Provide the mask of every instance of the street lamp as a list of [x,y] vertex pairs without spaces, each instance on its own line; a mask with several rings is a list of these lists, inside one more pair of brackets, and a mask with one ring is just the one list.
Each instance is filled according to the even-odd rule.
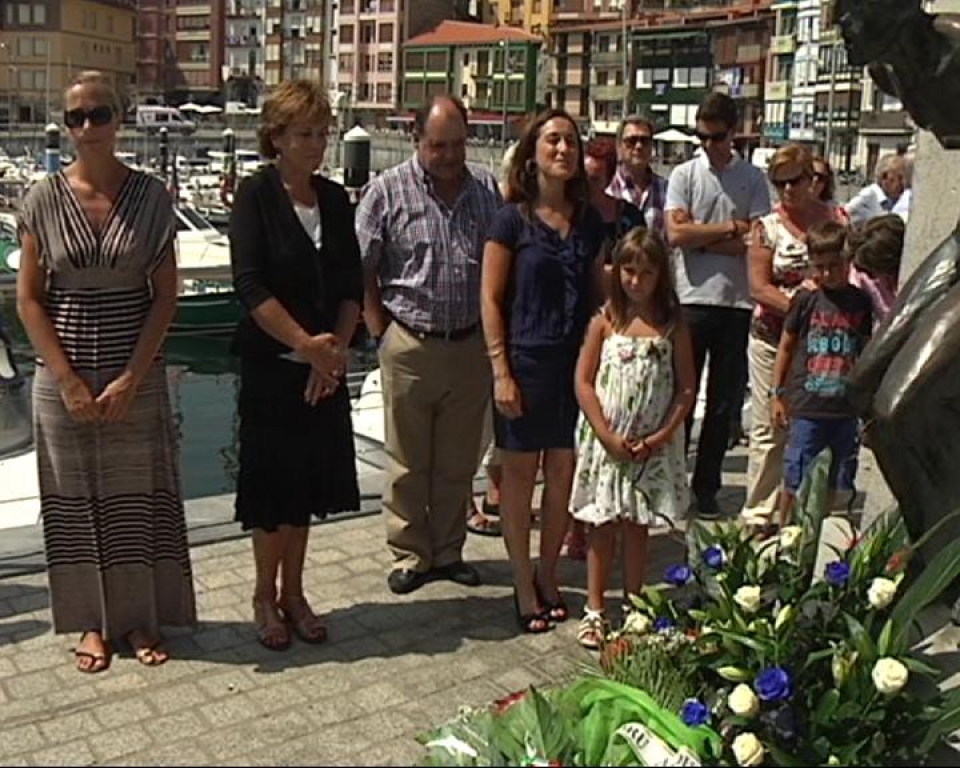
[[503,72],[502,87],[502,115],[501,138],[501,150],[505,153],[507,145],[508,102],[508,88],[510,69],[509,60],[509,38],[500,41],[499,45],[502,50],[502,68]]
[[622,60],[623,73],[622,82],[623,93],[622,100],[622,112],[621,119],[626,118],[629,110],[629,49],[628,40],[627,21],[629,10],[630,0],[620,0],[621,20]]

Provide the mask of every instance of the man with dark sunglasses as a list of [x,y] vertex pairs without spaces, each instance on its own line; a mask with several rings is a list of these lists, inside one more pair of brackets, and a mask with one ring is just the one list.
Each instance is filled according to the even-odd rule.
[[[708,354],[710,359],[706,408],[701,425],[696,465],[691,484],[700,518],[716,518],[721,514],[715,497],[721,486],[722,463],[728,446],[731,421],[741,408],[746,380],[746,349],[752,303],[747,279],[746,240],[752,221],[770,212],[769,190],[762,171],[739,157],[733,150],[732,135],[738,121],[737,105],[728,95],[715,92],[707,95],[696,114],[696,132],[702,147],[695,157],[674,169],[669,182],[666,207],[666,230],[669,243],[678,249],[674,260],[677,291],[691,328],[699,383]],[[687,420],[688,441],[693,416]]]
[[641,225],[662,234],[664,225],[664,209],[666,198],[667,180],[653,172],[651,165],[654,128],[651,121],[640,115],[630,115],[621,122],[617,135],[617,151],[619,162],[614,176],[605,191],[608,196],[625,203],[620,216],[622,233],[634,226]]

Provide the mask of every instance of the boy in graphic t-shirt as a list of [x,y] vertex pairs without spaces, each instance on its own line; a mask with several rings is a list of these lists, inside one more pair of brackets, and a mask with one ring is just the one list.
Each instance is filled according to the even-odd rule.
[[789,430],[784,467],[784,490],[781,496],[780,517],[782,526],[789,523],[796,491],[816,456],[825,448],[830,448],[832,459],[829,475],[832,502],[837,490],[852,491],[859,446],[857,417],[847,397],[847,386],[850,373],[869,339],[872,328],[872,305],[868,294],[848,282],[847,230],[843,225],[830,221],[809,228],[807,235],[807,245],[813,281],[818,285],[814,291],[802,290],[795,295],[786,318],[774,368],[773,417],[775,423]]

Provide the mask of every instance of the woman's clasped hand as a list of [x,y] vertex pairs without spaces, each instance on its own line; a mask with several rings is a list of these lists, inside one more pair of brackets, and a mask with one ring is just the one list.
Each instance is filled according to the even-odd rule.
[[325,333],[310,337],[297,351],[311,366],[311,371],[304,394],[305,401],[312,405],[334,393],[346,371],[348,362],[347,351],[340,343],[336,335],[331,333]]

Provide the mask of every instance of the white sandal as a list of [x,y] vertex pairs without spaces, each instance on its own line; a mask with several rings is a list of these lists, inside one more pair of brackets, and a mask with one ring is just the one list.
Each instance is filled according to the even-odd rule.
[[584,614],[579,625],[576,638],[582,647],[593,650],[598,649],[606,637],[608,626],[603,612],[585,607]]

